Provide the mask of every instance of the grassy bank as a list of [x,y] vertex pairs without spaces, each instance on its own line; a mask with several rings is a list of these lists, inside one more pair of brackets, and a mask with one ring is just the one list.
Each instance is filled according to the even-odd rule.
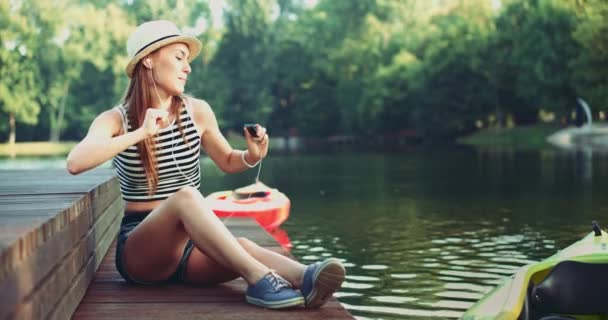
[[42,142],[18,142],[12,148],[9,144],[5,143],[0,144],[0,156],[49,156],[66,155],[76,143],[74,142],[62,142],[58,143]]
[[531,149],[547,147],[549,145],[545,138],[562,128],[554,124],[538,124],[538,125],[514,127],[515,128],[485,129],[464,137],[459,138],[456,142],[463,144],[486,147],[510,147]]

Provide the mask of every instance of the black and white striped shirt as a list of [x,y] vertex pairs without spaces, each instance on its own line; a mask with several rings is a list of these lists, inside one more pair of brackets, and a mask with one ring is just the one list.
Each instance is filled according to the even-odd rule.
[[[169,126],[158,131],[154,139],[156,147],[156,157],[158,173],[158,186],[155,194],[149,196],[149,188],[137,146],[133,145],[116,155],[113,160],[119,179],[122,196],[125,201],[132,201],[139,202],[165,199],[183,187],[189,185],[199,189],[201,177],[200,170],[200,135],[192,119],[188,104],[179,115],[184,133],[188,142],[187,145],[182,137],[175,120]],[[126,110],[122,105],[116,108],[121,112],[123,120],[123,126],[126,132],[134,130],[126,117]]]

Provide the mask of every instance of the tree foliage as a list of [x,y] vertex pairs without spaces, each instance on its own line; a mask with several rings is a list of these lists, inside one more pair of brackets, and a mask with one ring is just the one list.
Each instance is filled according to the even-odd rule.
[[399,0],[318,1],[290,0],[224,0],[221,24],[213,20],[210,0],[111,1],[107,0],[3,1],[0,8],[0,138],[8,138],[15,129],[9,125],[14,118],[19,129],[18,140],[75,139],[82,137],[94,116],[118,102],[128,82],[123,70],[127,61],[125,41],[137,24],[154,19],[169,19],[204,43],[202,55],[192,63],[193,73],[189,78],[187,93],[207,100],[215,111],[222,128],[238,129],[243,122],[262,122],[276,135],[294,134],[318,137],[349,134],[392,135],[414,130],[423,137],[451,138],[485,126],[503,126],[510,118],[517,124],[537,123],[540,109],[566,119],[575,107],[576,96],[586,99],[595,111],[608,111],[608,2],[601,0],[452,0],[433,1]]

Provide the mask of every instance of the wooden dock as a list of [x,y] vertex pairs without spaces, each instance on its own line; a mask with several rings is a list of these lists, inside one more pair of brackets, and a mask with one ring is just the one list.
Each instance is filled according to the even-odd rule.
[[[114,267],[115,240],[124,206],[119,194],[118,183],[112,170],[100,169],[77,176],[71,176],[63,170],[27,171],[0,171],[0,319],[163,319],[321,319],[354,319],[335,298],[318,310],[299,308],[281,311],[268,310],[249,305],[244,300],[245,281],[238,279],[219,286],[205,287],[172,284],[146,287],[126,284]],[[225,222],[234,235],[246,237],[265,247],[289,255],[277,242],[252,220],[230,219]]]

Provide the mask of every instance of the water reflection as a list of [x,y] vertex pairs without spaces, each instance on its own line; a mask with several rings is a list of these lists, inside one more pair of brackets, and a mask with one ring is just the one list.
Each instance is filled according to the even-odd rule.
[[591,184],[593,175],[593,171],[592,160],[593,153],[592,148],[588,147],[582,149],[575,152],[577,159],[576,164],[577,162],[577,169],[579,170],[578,175],[582,177],[584,183],[587,185]]
[[[336,255],[349,258],[344,260],[351,263],[347,269],[348,275],[342,290],[337,296],[352,313],[372,318],[392,319],[411,318],[429,319],[458,318],[462,313],[507,276],[511,275],[521,266],[537,260],[549,254],[544,246],[533,244],[546,243],[553,243],[555,239],[545,239],[544,234],[529,227],[524,228],[517,233],[504,234],[484,228],[484,224],[476,224],[470,222],[454,222],[453,232],[446,229],[444,238],[420,238],[403,233],[400,240],[385,241],[387,237],[376,233],[367,247],[380,247],[387,244],[391,246],[391,255],[385,251],[374,251],[351,247],[342,255]],[[300,232],[292,253],[307,260],[315,260],[319,255],[310,255],[310,249],[317,248],[315,252],[332,250],[327,246],[318,246],[319,235],[325,233],[317,228],[310,228],[316,230],[310,234]],[[434,229],[435,222],[431,220],[418,219],[420,228]],[[366,256],[353,254],[352,251],[366,251]],[[502,229],[510,229],[506,223]],[[485,230],[480,233],[474,230]]]
[[[487,292],[523,265],[545,258],[578,239],[588,231],[589,221],[602,217],[602,209],[606,204],[600,192],[604,183],[597,175],[608,176],[605,169],[595,170],[607,155],[593,154],[591,163],[581,164],[579,158],[570,154],[537,152],[480,154],[476,151],[458,151],[448,156],[440,153],[408,156],[388,155],[365,156],[355,159],[328,159],[323,172],[334,171],[333,175],[316,175],[317,165],[313,161],[306,172],[307,181],[288,191],[294,203],[292,217],[284,226],[298,243],[292,252],[296,257],[319,258],[318,251],[313,255],[309,249],[321,247],[346,261],[348,275],[344,288],[336,297],[359,319],[434,319],[457,318]],[[590,165],[591,170],[579,170],[580,165]],[[364,172],[358,179],[351,172]],[[325,197],[316,193],[324,189]]]

